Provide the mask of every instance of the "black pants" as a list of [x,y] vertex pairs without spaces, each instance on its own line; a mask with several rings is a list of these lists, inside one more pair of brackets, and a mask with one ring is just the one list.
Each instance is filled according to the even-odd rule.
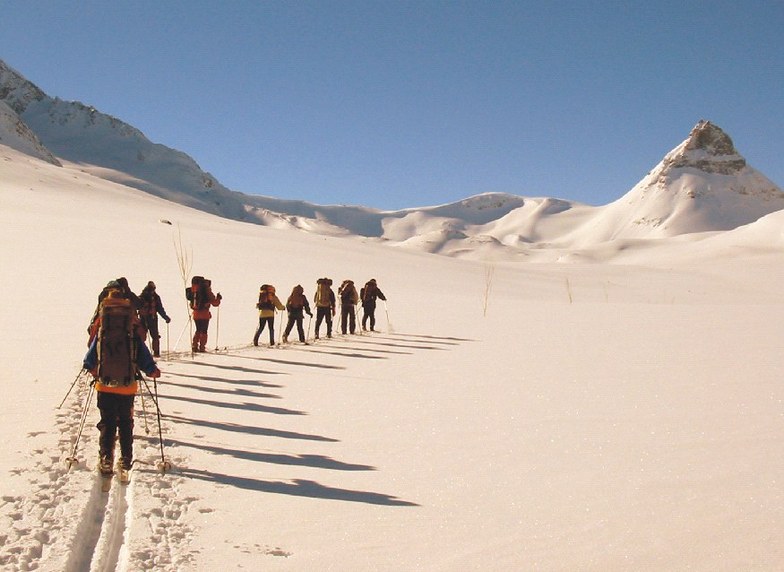
[[315,329],[315,334],[318,339],[320,327],[323,320],[327,321],[326,322],[327,330],[327,336],[331,337],[332,329],[332,312],[330,307],[317,307],[317,313]]
[[305,342],[305,335],[303,325],[303,317],[301,316],[296,317],[289,314],[288,321],[287,325],[284,332],[284,338],[288,337],[295,324],[296,324],[298,334],[300,342]]
[[258,345],[258,340],[260,336],[264,329],[265,325],[269,324],[269,336],[270,344],[273,345],[274,343],[274,316],[268,317],[259,317],[259,325],[257,330],[254,336],[254,345]]
[[354,304],[341,304],[341,330],[342,334],[346,334],[348,329],[352,335],[354,334],[356,329],[356,317]]
[[375,316],[375,311],[376,307],[374,303],[373,305],[369,305],[363,306],[364,314],[362,320],[362,326],[363,330],[367,329],[366,325],[369,319],[370,325],[370,329],[374,331],[375,323],[376,323]]
[[122,458],[128,462],[133,461],[133,431],[134,423],[133,416],[135,395],[122,395],[100,391],[97,395],[97,403],[101,418],[97,426],[100,432],[99,443],[99,453],[101,457],[107,457],[113,460],[116,435],[119,428],[119,438]]
[[157,314],[154,315],[141,317],[142,326],[146,329],[150,336],[153,350],[153,355],[157,358],[160,354],[160,339],[161,337],[159,331]]

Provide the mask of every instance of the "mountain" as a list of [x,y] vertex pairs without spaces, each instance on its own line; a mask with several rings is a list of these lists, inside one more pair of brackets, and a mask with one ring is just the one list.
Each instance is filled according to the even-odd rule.
[[686,140],[672,150],[655,168],[624,196],[602,209],[600,214],[592,221],[590,241],[626,238],[661,238],[696,232],[729,230],[752,222],[769,213],[784,209],[784,195],[778,187],[758,171],[748,165],[735,148],[730,137],[714,124],[703,120],[694,127]]
[[82,171],[218,216],[278,228],[290,228],[327,236],[359,236],[378,239],[400,247],[447,255],[484,259],[496,257],[527,257],[545,250],[567,252],[589,249],[607,242],[671,237],[686,234],[734,229],[784,207],[784,194],[776,185],[745,162],[726,133],[709,121],[700,121],[682,143],[666,154],[661,162],[624,196],[606,206],[594,207],[562,199],[522,197],[503,193],[482,194],[445,205],[388,211],[359,206],[317,205],[303,201],[242,194],[228,189],[184,153],[150,141],[139,130],[88,105],[52,98],[0,60],[0,143],[55,164],[70,164]]
[[61,164],[47,148],[42,144],[36,135],[5,102],[0,101],[0,144],[2,144],[31,156],[56,165],[60,166]]

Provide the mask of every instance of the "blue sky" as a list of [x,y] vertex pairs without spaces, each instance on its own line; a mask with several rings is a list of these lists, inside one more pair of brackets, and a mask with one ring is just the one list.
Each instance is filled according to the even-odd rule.
[[750,164],[784,187],[784,3],[780,1],[492,1],[302,1],[290,2],[171,0],[102,1],[0,0],[0,57],[51,96],[81,101],[136,126],[152,140],[185,152],[232,190],[327,204],[358,204],[385,209],[441,204],[489,191],[563,198],[597,205],[606,204],[622,196],[683,139],[700,119],[709,119],[724,129]]

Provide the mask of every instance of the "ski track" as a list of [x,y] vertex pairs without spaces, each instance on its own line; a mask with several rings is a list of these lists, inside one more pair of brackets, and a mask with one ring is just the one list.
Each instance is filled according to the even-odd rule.
[[[52,455],[45,447],[33,448],[33,469],[21,468],[13,471],[15,477],[28,479],[35,487],[32,496],[3,495],[0,499],[0,569],[10,572],[38,570],[59,570],[65,561],[64,572],[91,572],[171,569],[180,570],[194,569],[196,553],[190,547],[195,532],[185,517],[196,498],[184,496],[179,490],[186,477],[180,474],[177,466],[186,466],[186,458],[166,456],[173,467],[164,474],[158,468],[161,456],[155,405],[143,383],[145,413],[141,399],[137,400],[135,426],[135,462],[129,484],[124,485],[114,476],[109,492],[102,491],[102,478],[96,471],[97,436],[94,430],[98,417],[93,394],[76,455],[78,462],[69,469],[67,459],[71,454],[77,436],[89,385],[85,374],[77,383],[65,406],[56,412],[56,424],[60,429],[57,455]],[[249,343],[220,349],[218,353],[242,352],[254,348]],[[192,358],[189,352],[168,355],[168,362]],[[408,340],[418,349],[431,340],[412,337]],[[333,340],[323,339],[315,342],[316,347],[341,340],[342,335],[336,334]],[[163,415],[161,428],[164,438],[171,430]],[[359,339],[370,340],[378,335],[362,332]],[[274,349],[286,349],[300,346],[296,344],[275,345]],[[404,340],[394,339],[397,346]],[[340,350],[339,342],[333,349]]]
[[[187,569],[193,558],[187,547],[193,531],[179,519],[186,514],[191,498],[179,498],[178,485],[183,478],[174,473],[162,474],[155,469],[161,455],[157,435],[144,439],[138,428],[144,428],[143,412],[137,404],[136,413],[135,463],[130,484],[124,485],[115,477],[108,492],[103,493],[95,465],[97,446],[95,427],[98,417],[93,397],[76,455],[78,462],[69,469],[66,458],[72,453],[89,388],[85,375],[74,389],[67,402],[56,414],[56,426],[60,428],[57,456],[43,448],[32,449],[32,468],[20,468],[13,471],[15,478],[28,478],[35,492],[27,496],[3,495],[0,499],[0,569],[10,572],[40,570],[75,572],[120,570]],[[149,427],[157,429],[154,408],[148,395],[147,414]],[[150,499],[137,508],[135,499],[140,495]],[[168,432],[164,421],[162,432]]]

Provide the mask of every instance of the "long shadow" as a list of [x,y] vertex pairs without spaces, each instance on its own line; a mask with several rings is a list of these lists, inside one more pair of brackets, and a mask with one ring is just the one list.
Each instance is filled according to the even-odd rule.
[[340,440],[323,436],[284,431],[261,427],[257,427],[233,423],[210,421],[198,419],[190,419],[185,417],[174,415],[167,415],[166,418],[176,423],[182,423],[200,427],[250,435],[289,439],[336,443]]
[[[414,352],[398,351],[385,349],[377,347],[370,348],[354,347],[346,345],[352,343],[372,345],[374,344],[369,341],[363,340],[364,336],[352,336],[349,338],[336,337],[324,345],[320,344],[312,344],[315,345],[322,345],[322,347],[329,347],[333,345],[338,348],[361,352],[371,352],[379,354],[410,355]],[[310,351],[308,348],[303,351]]]
[[[375,346],[387,346],[397,348],[401,348],[417,350],[435,350],[444,351],[445,348],[432,345],[412,345],[401,343],[394,338],[384,338],[380,336],[373,336],[368,341],[356,339],[352,342],[367,344]],[[389,340],[388,342],[374,341],[375,340],[381,340],[383,339]]]
[[243,402],[241,403],[228,403],[181,396],[175,396],[167,395],[163,398],[167,401],[181,401],[214,407],[230,409],[234,409],[282,415],[308,415],[305,412],[276,407],[271,407],[254,403]]
[[[369,359],[374,360],[389,359],[388,357],[382,356],[378,356],[356,353],[349,353],[338,351],[329,351],[324,349],[320,350],[313,349],[309,349],[308,352],[333,356],[352,358]],[[364,350],[367,351],[372,351],[370,350]]]
[[175,381],[168,381],[167,385],[191,389],[207,393],[255,398],[266,399],[283,399],[279,395],[264,393],[260,393],[247,389],[239,388],[231,389],[219,388],[190,384],[178,383]]
[[239,459],[253,462],[293,466],[301,466],[327,470],[344,471],[376,471],[375,467],[367,465],[345,463],[322,455],[297,455],[279,454],[249,451],[245,449],[234,449],[199,443],[194,443],[178,440],[166,439],[173,445],[198,449],[222,456],[229,456]]
[[181,474],[187,477],[222,484],[253,491],[302,497],[363,503],[375,505],[416,507],[420,505],[385,494],[329,487],[313,481],[296,479],[289,483],[277,481],[269,481],[229,475],[192,469],[183,469]]
[[221,364],[217,364],[204,362],[195,362],[192,364],[204,367],[209,367],[231,371],[265,375],[281,375],[283,372],[244,367],[245,366],[229,366]]
[[383,334],[378,337],[391,336],[393,337],[416,338],[426,339],[432,343],[443,343],[449,345],[458,345],[462,342],[473,342],[478,341],[474,339],[454,337],[439,336],[415,334],[391,332]]
[[[332,346],[332,343],[319,344],[322,348],[327,349],[334,347],[336,349],[352,351],[369,352],[381,354],[402,355],[412,355],[413,352],[407,351],[398,351],[376,347],[370,348],[356,346],[344,345],[342,344],[349,344],[356,341],[359,344],[364,343],[358,339],[346,340],[337,339],[334,346]],[[314,351],[311,349],[307,349],[303,351]],[[363,342],[366,344],[373,345],[369,342]]]
[[[266,357],[253,357],[249,356],[232,354],[230,357],[246,359],[257,361],[264,361],[286,365],[333,370],[343,370],[348,369],[344,366],[339,366],[324,364],[315,364],[296,361],[279,359]],[[278,350],[270,350],[274,352]]]
[[[221,383],[233,385],[240,385],[271,388],[281,388],[283,386],[262,381],[252,380],[238,380],[227,378],[223,378],[208,376],[203,376],[180,373],[170,374],[177,378],[183,378],[192,379],[210,382]],[[186,384],[178,384],[167,379],[165,383],[174,385],[189,386]]]

